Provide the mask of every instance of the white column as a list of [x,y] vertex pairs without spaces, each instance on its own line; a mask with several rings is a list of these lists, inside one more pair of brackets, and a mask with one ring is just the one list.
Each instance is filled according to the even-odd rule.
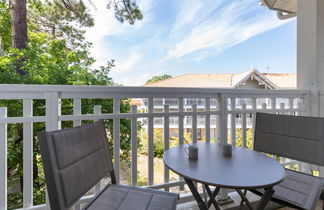
[[[298,0],[297,25],[297,88],[309,90],[311,91],[310,99],[308,105],[310,116],[324,116],[324,109],[320,107],[324,102],[324,98],[319,96],[319,91],[324,90],[324,0]],[[302,164],[302,170],[309,172],[309,165]],[[324,172],[323,168],[320,168],[320,176],[323,176]]]
[[320,110],[319,102],[324,103],[324,100],[319,98],[319,90],[324,90],[324,0],[298,0],[297,27],[297,88],[311,90],[310,103],[309,102],[310,115],[315,116],[324,115],[324,110]]

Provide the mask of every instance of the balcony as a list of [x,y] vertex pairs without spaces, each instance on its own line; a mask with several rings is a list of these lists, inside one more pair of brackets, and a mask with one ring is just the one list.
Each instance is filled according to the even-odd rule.
[[[242,136],[240,146],[251,147],[248,133],[253,133],[253,121],[256,112],[263,112],[302,115],[309,115],[310,92],[302,90],[265,90],[231,89],[174,88],[125,87],[63,86],[9,85],[0,85],[0,102],[6,102],[9,106],[0,108],[0,209],[7,209],[7,200],[14,190],[14,186],[8,184],[11,179],[8,166],[9,159],[8,150],[8,143],[14,134],[7,132],[13,126],[22,125],[22,163],[23,173],[21,182],[22,196],[22,205],[16,208],[37,209],[46,209],[46,203],[38,204],[34,202],[35,195],[33,191],[34,167],[35,160],[33,154],[36,150],[33,145],[36,133],[32,133],[36,126],[49,130],[56,130],[62,127],[75,126],[91,121],[102,119],[106,120],[111,126],[109,136],[112,141],[114,150],[113,155],[116,175],[119,182],[123,183],[173,191],[184,193],[188,192],[182,179],[171,172],[161,164],[162,172],[157,170],[155,166],[161,160],[154,156],[154,148],[155,138],[154,131],[157,127],[162,130],[164,142],[164,149],[168,149],[171,145],[184,143],[184,138],[190,138],[189,141],[233,141],[238,135]],[[128,158],[131,167],[128,170],[128,176],[125,176],[125,169],[123,162],[122,144],[125,138],[132,144]],[[145,110],[140,106],[132,105],[128,113],[121,109],[121,104],[128,104],[129,99],[139,98],[147,102]],[[148,152],[144,155],[139,152],[138,138],[142,132],[147,134],[147,145],[142,146]],[[75,209],[78,209],[100,190],[101,184],[99,183],[94,190],[76,204]],[[125,137],[120,135],[123,131],[121,125],[125,119],[131,124],[130,135]],[[179,202],[183,203],[189,201],[190,197],[182,196]],[[20,108],[17,113],[10,112],[13,106]],[[173,98],[172,105],[166,103],[165,98]],[[36,109],[42,109],[36,113],[44,113],[37,116],[33,113]],[[178,136],[176,141],[172,138],[172,131]],[[105,108],[100,105],[104,101],[109,102]],[[164,103],[153,103],[157,98]],[[189,104],[184,103],[189,99],[195,102]],[[157,179],[158,175],[163,177],[162,181]],[[91,99],[93,105],[88,105]],[[146,179],[145,185],[141,182]],[[199,99],[201,103],[195,104]],[[244,103],[247,100],[249,104]]]

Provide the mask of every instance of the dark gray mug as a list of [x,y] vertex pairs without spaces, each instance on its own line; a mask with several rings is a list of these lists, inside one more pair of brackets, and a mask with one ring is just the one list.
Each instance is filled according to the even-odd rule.
[[198,157],[198,147],[194,145],[190,145],[190,146],[185,148],[185,152],[186,152],[190,160],[191,159],[197,159]]
[[234,145],[227,143],[222,143],[222,152],[224,156],[231,156],[233,151],[235,147]]

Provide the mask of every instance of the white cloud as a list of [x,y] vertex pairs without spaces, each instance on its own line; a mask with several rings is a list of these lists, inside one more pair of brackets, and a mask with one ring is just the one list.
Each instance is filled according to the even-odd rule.
[[141,86],[145,84],[147,80],[151,78],[158,73],[142,73],[137,75],[133,78],[134,77],[128,77],[118,78],[116,79],[117,83],[122,84],[124,84],[128,86]]
[[[106,8],[107,0],[96,0],[94,3],[97,9],[91,11],[95,19],[95,26],[87,30],[86,37],[94,46],[90,53],[97,61],[95,66],[104,65],[108,59],[116,59],[116,67],[112,69],[110,74],[117,83],[128,85],[142,85],[151,77],[159,74],[159,72],[170,73],[170,67],[179,68],[178,64],[183,65],[179,71],[185,71],[185,65],[190,65],[192,61],[201,62],[205,59],[253,37],[284,24],[288,22],[279,20],[275,16],[275,12],[259,6],[256,0],[180,0],[182,1],[164,0],[157,1],[149,0],[136,0],[144,16],[143,20],[139,21],[133,25],[126,23],[123,24],[117,21],[112,10]],[[171,10],[160,11],[162,8]]]
[[139,0],[138,5],[144,16],[143,20],[137,22],[133,25],[126,23],[121,23],[115,18],[113,9],[107,10],[107,0],[97,0],[93,2],[94,6],[89,5],[90,11],[95,21],[95,26],[86,30],[86,39],[94,44],[91,50],[91,54],[97,61],[95,67],[106,64],[107,60],[116,58],[116,56],[113,52],[113,49],[109,48],[109,44],[104,37],[113,35],[118,36],[130,34],[135,30],[139,30],[147,24],[151,19],[151,12],[150,10],[153,3],[152,0]]
[[[288,22],[279,20],[275,17],[275,13],[271,12],[266,14],[254,14],[253,7],[251,0],[244,0],[242,1],[234,1],[222,8],[216,3],[213,8],[211,4],[204,4],[204,6],[199,6],[195,0],[193,4],[193,14],[197,19],[187,15],[184,11],[179,12],[184,15],[178,17],[179,20],[184,19],[172,29],[174,34],[179,30],[185,31],[189,25],[189,31],[178,40],[173,40],[174,42],[173,46],[168,50],[168,54],[162,61],[174,58],[180,58],[191,54],[195,54],[194,60],[196,60],[198,56],[200,60],[220,52],[230,47],[238,44],[259,34],[287,23]],[[189,9],[184,7],[183,10],[187,10]],[[192,14],[189,10],[186,12]],[[203,14],[200,16],[196,14]],[[186,23],[191,22],[190,25]],[[187,4],[191,4],[188,1]]]
[[137,64],[141,61],[143,56],[140,52],[136,51],[131,51],[126,58],[121,60],[116,60],[116,67],[112,69],[111,73],[114,74],[119,74],[128,72],[132,70],[136,65]]

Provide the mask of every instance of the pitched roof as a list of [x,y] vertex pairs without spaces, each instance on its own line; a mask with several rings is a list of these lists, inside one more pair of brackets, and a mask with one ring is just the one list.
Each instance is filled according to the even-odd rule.
[[279,88],[280,89],[293,89],[297,87],[297,75],[294,73],[287,74],[277,73],[263,73],[263,75],[264,75],[277,85]]
[[231,82],[232,74],[187,74],[179,76],[160,81],[145,85],[143,86],[154,87],[195,87],[214,88],[218,88],[231,87]]
[[274,89],[289,89],[296,88],[296,74],[291,74],[261,73],[255,69],[254,69],[236,74],[187,74],[152,83],[143,86],[152,87],[181,87],[204,88],[236,88],[239,84],[252,77],[256,77],[266,85]]

